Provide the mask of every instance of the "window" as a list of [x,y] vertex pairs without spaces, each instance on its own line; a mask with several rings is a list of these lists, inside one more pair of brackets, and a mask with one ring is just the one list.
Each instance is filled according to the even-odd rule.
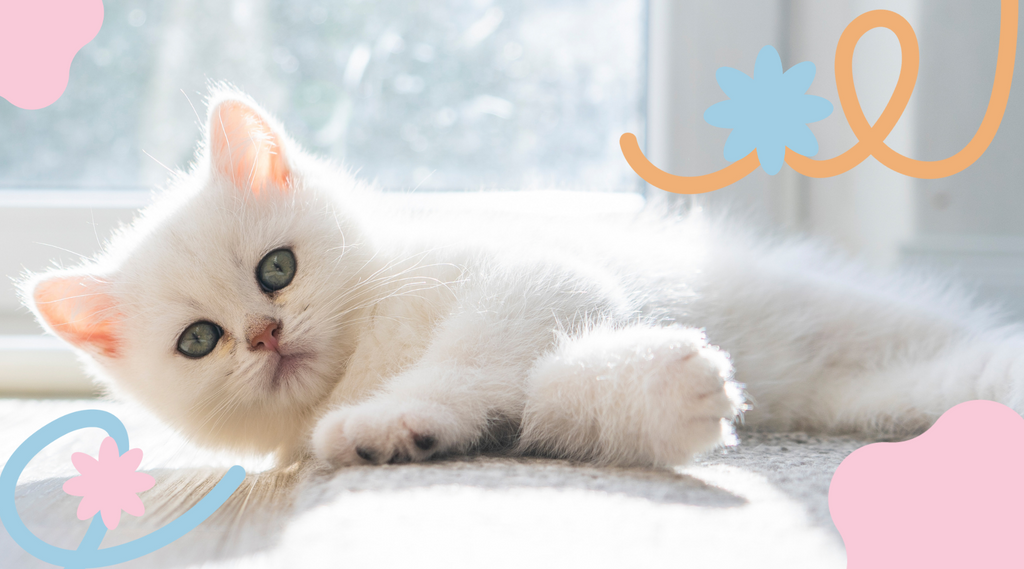
[[643,132],[644,4],[636,0],[449,0],[425,2],[403,0],[172,2],[117,0],[105,2],[105,19],[99,34],[75,57],[67,90],[53,106],[29,112],[5,103],[0,106],[0,186],[22,188],[140,188],[163,182],[167,173],[163,166],[184,167],[193,155],[204,113],[202,102],[210,81],[227,81],[243,89],[284,122],[290,134],[310,150],[341,159],[361,175],[391,189],[570,188],[637,190],[640,184],[618,152],[618,136],[623,132]]

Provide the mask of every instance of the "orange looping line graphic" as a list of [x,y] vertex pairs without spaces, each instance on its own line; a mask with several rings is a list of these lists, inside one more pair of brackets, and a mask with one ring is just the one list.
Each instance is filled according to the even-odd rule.
[[[844,153],[831,159],[817,160],[800,155],[787,148],[784,160],[796,171],[806,176],[817,178],[831,177],[846,172],[859,164],[870,155],[892,170],[914,178],[935,179],[953,175],[969,167],[985,152],[998,130],[1008,101],[1014,69],[1018,27],[1018,0],[1002,0],[1000,34],[995,77],[987,110],[975,135],[961,151],[943,160],[933,161],[916,160],[903,155],[889,147],[884,141],[899,120],[909,101],[915,85],[919,68],[919,48],[916,35],[908,22],[897,13],[886,10],[876,10],[862,14],[849,24],[840,37],[836,52],[835,69],[838,96],[848,123],[859,141]],[[866,119],[856,94],[852,68],[854,48],[863,35],[870,30],[879,27],[891,30],[899,40],[902,57],[900,74],[892,96],[877,121],[872,125]],[[620,145],[627,162],[638,175],[653,186],[673,193],[690,194],[706,193],[734,183],[754,171],[760,164],[755,150],[742,159],[716,172],[700,176],[678,176],[667,173],[653,165],[643,154],[634,135],[627,132],[620,137]]]

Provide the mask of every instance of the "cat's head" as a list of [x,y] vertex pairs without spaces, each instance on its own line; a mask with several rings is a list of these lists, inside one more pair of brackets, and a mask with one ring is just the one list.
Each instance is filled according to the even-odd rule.
[[192,439],[202,443],[263,452],[295,449],[317,410],[340,378],[353,340],[352,322],[360,316],[362,282],[374,271],[372,248],[348,210],[362,189],[352,178],[301,152],[269,115],[242,94],[228,91],[211,97],[205,139],[190,172],[181,174],[135,222],[116,236],[97,261],[80,267],[32,276],[23,285],[23,296],[44,326],[79,350],[93,372],[115,390],[134,397]]

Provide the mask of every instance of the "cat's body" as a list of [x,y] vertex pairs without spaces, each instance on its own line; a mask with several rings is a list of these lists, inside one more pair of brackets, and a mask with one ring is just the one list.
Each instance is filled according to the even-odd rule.
[[336,465],[414,460],[496,444],[513,452],[534,452],[614,464],[678,464],[728,438],[730,423],[744,407],[738,381],[754,405],[744,420],[775,428],[847,429],[921,428],[957,402],[983,397],[1024,408],[1024,335],[971,307],[963,295],[910,279],[873,276],[804,243],[766,243],[696,214],[682,218],[651,213],[595,219],[493,215],[455,218],[393,209],[372,190],[300,151],[246,98],[227,92],[212,101],[208,143],[192,171],[175,182],[167,196],[111,246],[107,258],[96,266],[32,278],[25,289],[43,323],[86,353],[95,372],[200,443],[277,453],[286,461],[311,454]]

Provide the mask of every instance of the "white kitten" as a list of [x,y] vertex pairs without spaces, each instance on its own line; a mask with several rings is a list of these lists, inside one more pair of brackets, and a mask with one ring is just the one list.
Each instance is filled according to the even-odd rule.
[[285,463],[312,454],[336,465],[408,461],[489,446],[614,464],[675,465],[728,439],[732,422],[744,406],[731,364],[754,404],[745,421],[775,428],[844,429],[924,427],[953,404],[975,398],[993,399],[1022,410],[1024,335],[971,308],[963,295],[911,280],[873,277],[804,243],[765,244],[707,219],[643,215],[631,220],[540,220],[498,215],[460,219],[413,215],[386,207],[373,190],[300,150],[275,121],[245,96],[225,90],[211,99],[207,138],[191,171],[176,178],[159,201],[113,240],[101,262],[31,277],[24,285],[26,300],[48,328],[84,353],[91,371],[114,390],[131,396],[200,444],[279,454]]

